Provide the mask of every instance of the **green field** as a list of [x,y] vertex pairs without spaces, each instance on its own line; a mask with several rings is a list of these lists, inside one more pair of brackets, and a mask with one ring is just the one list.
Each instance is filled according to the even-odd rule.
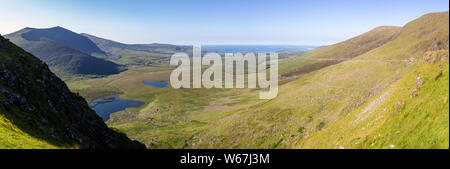
[[[172,67],[162,65],[148,67],[134,66],[119,74],[101,78],[75,78],[66,80],[71,90],[78,92],[88,100],[115,94],[124,99],[138,100],[146,102],[144,106],[114,113],[107,124],[146,144],[150,148],[387,148],[448,148],[449,129],[448,104],[448,36],[448,12],[428,14],[402,27],[380,27],[358,37],[330,46],[314,50],[300,56],[280,60],[280,75],[297,75],[293,77],[280,76],[279,96],[272,100],[259,100],[259,89],[180,89],[151,87],[144,84],[143,80],[168,81]],[[415,86],[418,78],[424,82],[419,86]],[[412,90],[417,87],[416,92],[410,96]],[[434,58],[427,62],[428,57]]]

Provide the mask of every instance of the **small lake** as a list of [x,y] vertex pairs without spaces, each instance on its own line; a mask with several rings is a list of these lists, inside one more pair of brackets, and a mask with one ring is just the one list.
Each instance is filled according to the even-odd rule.
[[166,81],[151,81],[145,80],[144,83],[150,86],[151,86],[159,88],[164,88],[168,86],[168,82]]
[[108,96],[108,97],[96,99],[92,101],[89,105],[104,121],[106,121],[110,119],[110,114],[124,110],[127,108],[136,108],[141,106],[145,104],[144,102],[133,100],[125,100],[121,99],[117,96]]

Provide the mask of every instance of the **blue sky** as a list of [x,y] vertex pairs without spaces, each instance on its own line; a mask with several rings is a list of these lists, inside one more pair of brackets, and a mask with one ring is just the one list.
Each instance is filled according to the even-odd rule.
[[0,34],[7,34],[25,27],[34,27],[41,28],[57,26],[61,26],[79,33],[87,33],[126,43],[151,43],[194,44],[282,44],[305,45],[329,45],[353,37],[381,25],[390,25],[401,26],[414,19],[426,13],[450,10],[448,0],[285,0],[150,0],[95,0],[0,0]]

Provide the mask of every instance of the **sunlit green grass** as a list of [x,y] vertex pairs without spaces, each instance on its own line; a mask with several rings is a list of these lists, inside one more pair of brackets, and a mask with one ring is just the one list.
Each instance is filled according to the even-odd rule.
[[[422,64],[420,61],[424,53],[429,51],[438,44],[442,48],[448,40],[448,13],[437,13],[424,16],[402,28],[393,28],[380,32],[376,31],[333,46],[321,48],[301,56],[280,60],[280,74],[293,74],[299,76],[292,78],[281,77],[278,97],[272,100],[258,100],[258,90],[250,89],[187,89],[157,88],[144,85],[143,80],[168,81],[170,70],[153,70],[140,67],[136,67],[120,74],[102,78],[70,81],[68,86],[90,100],[106,95],[116,94],[125,99],[139,100],[146,102],[145,106],[114,113],[107,124],[121,130],[134,139],[141,141],[151,148],[388,148],[392,145],[396,148],[448,148],[448,60],[434,65]],[[418,96],[408,99],[410,90],[419,73],[426,79]],[[386,99],[365,114],[363,110],[387,92]],[[405,102],[397,116],[392,114],[400,98]],[[436,80],[432,80],[442,68],[444,74]],[[340,62],[327,62],[327,59],[338,60]],[[438,68],[441,63],[444,67]]]
[[[350,115],[327,127],[321,132],[314,134],[310,138],[299,144],[300,148],[407,148],[440,148],[447,149],[449,146],[449,110],[448,96],[449,90],[449,74],[448,60],[434,64],[420,63],[417,69],[409,73],[404,77],[386,90],[389,94],[385,100],[372,110],[370,110],[365,118],[361,120],[361,111],[369,105],[367,104],[353,111]],[[424,80],[422,85],[416,95],[411,95],[411,90],[416,89],[416,84],[418,76]]]
[[47,142],[46,141],[37,139],[37,138],[31,136],[21,130],[2,114],[4,113],[2,109],[0,109],[0,149],[52,149],[59,148]]

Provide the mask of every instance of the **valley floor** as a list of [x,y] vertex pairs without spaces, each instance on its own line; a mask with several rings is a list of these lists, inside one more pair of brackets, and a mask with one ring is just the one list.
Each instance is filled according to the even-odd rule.
[[[124,132],[130,137],[141,141],[151,148],[391,148],[391,144],[397,148],[443,148],[448,147],[448,86],[448,60],[434,65],[421,63],[395,62],[379,62],[379,69],[386,72],[367,70],[364,62],[358,61],[349,62],[323,69],[309,74],[293,77],[282,77],[279,96],[274,100],[258,100],[258,90],[252,89],[180,89],[151,87],[145,84],[143,80],[168,81],[170,69],[157,70],[141,67],[136,67],[120,74],[102,78],[72,81],[68,83],[72,90],[76,91],[90,100],[104,96],[118,94],[121,98],[143,101],[147,104],[139,108],[132,108],[113,114],[107,124]],[[407,99],[411,85],[419,74],[430,87],[425,86],[422,92],[429,96],[435,96],[437,99],[418,97]],[[444,128],[432,128],[437,131],[429,134],[438,134],[441,139],[438,143],[419,143],[424,136],[420,133],[431,125],[437,125]],[[425,111],[432,106],[437,114],[431,119],[410,116],[423,116]],[[407,122],[424,123],[423,129],[405,126]],[[430,84],[429,80],[439,72],[443,73],[438,82]],[[410,115],[397,112],[398,101],[402,101],[402,112],[414,110]],[[352,64],[351,68],[361,71],[351,71],[341,75],[346,64]],[[433,85],[439,87],[437,91],[428,89]],[[382,130],[385,125],[397,126]],[[436,105],[432,105],[434,100],[443,102]],[[374,76],[380,76],[376,81],[370,81]],[[410,108],[409,104],[424,104]],[[419,67],[413,74],[407,72]],[[362,73],[366,73],[366,77],[359,77]],[[392,66],[399,67],[395,70]],[[414,139],[415,135],[420,138]]]
[[381,27],[358,37],[332,46],[321,48],[303,55],[280,60],[280,83],[278,96],[271,100],[259,100],[257,89],[187,89],[157,88],[146,85],[144,80],[161,81],[168,81],[171,69],[165,66],[155,67],[133,67],[121,74],[109,76],[104,78],[67,80],[69,87],[89,100],[109,95],[118,95],[124,99],[144,101],[145,105],[139,108],[131,108],[113,114],[107,124],[146,144],[150,148],[380,148],[384,149],[395,148],[449,148],[449,109],[448,12],[425,15],[401,28],[395,27]]

